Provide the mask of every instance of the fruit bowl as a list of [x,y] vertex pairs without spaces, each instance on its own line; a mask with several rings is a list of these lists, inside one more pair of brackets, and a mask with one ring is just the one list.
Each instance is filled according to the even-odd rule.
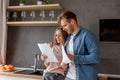
[[0,71],[9,72],[14,70],[14,66],[9,64],[10,65],[4,65],[0,66]]

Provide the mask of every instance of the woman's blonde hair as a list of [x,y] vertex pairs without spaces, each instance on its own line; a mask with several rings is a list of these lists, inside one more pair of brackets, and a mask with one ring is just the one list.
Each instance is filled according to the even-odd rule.
[[61,31],[63,38],[63,42],[64,44],[68,35],[67,32],[66,32],[61,28],[63,27],[59,27],[55,30],[54,35],[54,44],[59,45],[59,43],[57,43],[56,37],[56,33],[59,29]]

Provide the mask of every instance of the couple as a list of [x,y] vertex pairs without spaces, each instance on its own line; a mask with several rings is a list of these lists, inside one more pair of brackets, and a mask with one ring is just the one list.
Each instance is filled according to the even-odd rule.
[[[45,66],[48,68],[45,70],[45,74],[43,76],[43,80],[97,80],[97,75],[98,77],[96,66],[99,61],[99,55],[100,57],[99,48],[98,42],[94,35],[94,34],[89,31],[78,25],[76,14],[70,11],[64,11],[64,12],[60,14],[58,18],[58,22],[61,24],[62,28],[58,28],[55,32],[54,37],[54,43],[50,45],[54,53],[58,60],[58,62],[57,63],[53,62],[45,62],[45,61],[47,57],[48,56],[42,55],[41,56],[42,61],[43,59]],[[64,47],[68,57],[69,57],[72,62],[68,64],[62,63],[62,53],[61,46],[64,45]]]

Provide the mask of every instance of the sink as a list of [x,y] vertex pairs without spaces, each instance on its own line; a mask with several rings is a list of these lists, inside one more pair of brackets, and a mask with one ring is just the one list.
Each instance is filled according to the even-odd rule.
[[38,71],[31,73],[32,74],[39,75],[43,75],[43,71]]
[[36,70],[38,71],[30,70],[23,70],[21,71],[17,71],[13,73],[17,74],[21,74],[34,75],[43,75],[43,70]]

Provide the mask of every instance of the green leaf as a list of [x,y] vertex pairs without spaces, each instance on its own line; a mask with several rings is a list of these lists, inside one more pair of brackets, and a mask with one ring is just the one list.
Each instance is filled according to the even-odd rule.
[[25,3],[25,0],[19,0],[19,3]]

